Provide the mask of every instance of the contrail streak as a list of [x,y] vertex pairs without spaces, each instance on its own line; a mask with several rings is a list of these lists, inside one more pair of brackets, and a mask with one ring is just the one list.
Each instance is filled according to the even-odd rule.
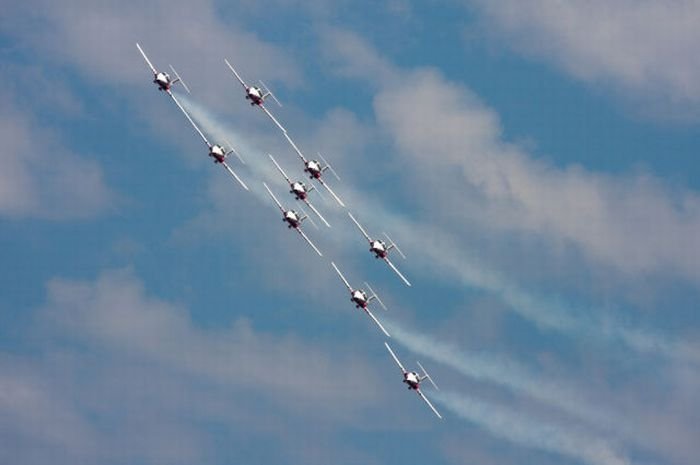
[[401,243],[422,252],[424,260],[420,263],[420,268],[434,270],[447,279],[455,280],[461,284],[491,292],[499,297],[513,311],[542,329],[569,335],[589,342],[594,341],[600,346],[619,343],[636,352],[654,354],[677,361],[700,365],[700,346],[683,341],[673,340],[647,329],[635,328],[618,321],[613,316],[593,317],[593,313],[605,315],[603,310],[592,312],[590,308],[576,308],[561,299],[534,294],[521,288],[469,255],[463,244],[459,244],[449,235],[432,226],[414,223],[384,208],[374,200],[373,207],[386,225],[390,224]]
[[558,408],[565,412],[599,426],[609,426],[611,422],[610,415],[598,410],[584,401],[573,389],[563,385],[546,381],[532,373],[516,362],[481,352],[468,352],[452,344],[437,341],[428,335],[417,333],[407,329],[393,321],[385,318],[386,323],[394,339],[413,352],[427,357],[450,367],[464,375],[477,380],[490,382],[506,387],[515,392],[523,393],[538,401]]
[[590,465],[628,465],[629,461],[615,450],[611,445],[601,438],[591,436],[582,431],[529,419],[509,409],[464,395],[445,391],[433,391],[430,396],[455,414],[489,431],[493,434],[506,439],[516,444],[564,455]]

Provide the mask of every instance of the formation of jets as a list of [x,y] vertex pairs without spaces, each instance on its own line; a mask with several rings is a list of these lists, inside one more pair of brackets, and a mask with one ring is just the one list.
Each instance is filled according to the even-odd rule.
[[308,194],[313,190],[316,190],[314,186],[307,187],[302,181],[291,181],[290,179],[272,155],[268,154],[268,156],[285,179],[289,185],[290,189],[289,193],[293,194],[296,199],[305,203],[324,223],[327,227],[331,227],[327,221],[311,203],[308,198]]
[[[251,106],[260,108],[282,132],[291,147],[303,163],[303,172],[313,181],[321,185],[341,207],[346,208],[345,204],[323,177],[324,173],[329,172],[340,182],[340,177],[324,157],[318,152],[319,160],[307,158],[293,141],[287,131],[265,105],[270,98],[281,106],[276,97],[261,80],[258,85],[247,84],[228,60],[223,59],[227,66],[244,89],[245,95]],[[190,94],[189,88],[172,66],[169,66],[174,77],[155,68],[141,46],[137,43],[137,47],[153,74],[153,83],[170,97],[208,148],[208,156],[212,158],[215,164],[222,165],[243,189],[249,190],[247,185],[228,163],[229,155],[234,154],[244,164],[240,155],[230,143],[223,141],[213,144],[178,100],[171,90],[174,85],[179,83]],[[334,262],[330,263],[350,294],[350,301],[373,321],[386,337],[391,337],[389,333],[369,308],[375,301],[385,312],[387,308],[374,290],[365,282],[366,291],[360,288],[353,288]],[[383,233],[387,241],[369,236],[363,227],[348,210],[347,214],[369,244],[369,251],[378,259],[383,260],[407,287],[412,285],[389,258],[389,253],[394,250],[405,259],[405,255],[387,234]],[[313,220],[299,204],[299,211],[285,208],[267,184],[263,182],[264,187],[282,214],[282,220],[289,229],[294,229],[319,256],[324,256],[302,229],[302,224],[307,220],[314,226],[318,228]],[[309,193],[315,191],[320,197],[321,193],[315,186],[307,186],[304,182],[290,178],[273,156],[268,154],[269,158],[285,180],[294,199],[305,204],[328,228],[332,227],[309,199]],[[387,342],[385,346],[402,372],[403,380],[409,390],[414,390],[425,402],[438,418],[443,418],[420,388],[420,383],[427,378],[437,390],[437,386],[418,361],[422,374],[405,369]]]

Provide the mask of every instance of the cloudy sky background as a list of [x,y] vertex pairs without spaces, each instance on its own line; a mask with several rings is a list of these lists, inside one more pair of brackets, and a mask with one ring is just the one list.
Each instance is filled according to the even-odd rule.
[[[700,453],[700,318],[697,313],[700,294],[700,112],[699,5],[695,2],[572,1],[352,2],[154,1],[149,4],[41,0],[0,4],[0,240],[3,245],[0,298],[0,462],[17,464],[170,463],[394,464],[416,459],[438,464],[695,464]],[[389,232],[409,258],[394,261],[414,284],[410,289],[368,254],[362,237],[330,196],[314,201],[334,227],[305,230],[324,253],[321,259],[282,224],[261,183],[267,181],[285,205],[294,205],[265,153],[272,152],[288,174],[300,175],[300,162],[272,121],[244,101],[242,90],[222,62],[226,56],[247,80],[265,79],[285,105],[271,108],[305,154],[324,153],[343,179],[329,181],[370,233]],[[391,310],[376,312],[392,333],[392,345],[408,367],[421,359],[443,390],[427,391],[446,418],[441,422],[405,388],[375,326],[352,306],[329,261],[334,260],[353,284],[369,281]],[[247,193],[207,157],[205,147],[169,98],[157,92],[134,42],[139,41],[158,68],[173,64],[193,90],[183,101],[213,141],[228,139],[241,150],[247,164],[231,163],[253,190]]]

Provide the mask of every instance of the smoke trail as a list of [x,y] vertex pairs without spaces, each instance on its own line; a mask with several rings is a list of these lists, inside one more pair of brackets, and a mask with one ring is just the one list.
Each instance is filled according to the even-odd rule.
[[469,254],[462,243],[457,243],[447,234],[431,226],[412,223],[384,209],[382,216],[385,222],[390,222],[396,230],[395,234],[403,244],[422,252],[427,259],[420,264],[422,268],[430,268],[448,279],[456,280],[462,284],[491,292],[499,297],[514,312],[537,325],[540,329],[558,332],[603,345],[619,343],[636,352],[659,355],[666,358],[686,363],[700,365],[700,346],[670,339],[651,330],[631,327],[617,320],[611,315],[595,318],[592,314],[606,314],[603,309],[577,308],[559,298],[538,295],[522,289]]
[[384,223],[391,224],[395,234],[402,243],[415,250],[421,250],[424,259],[420,264],[421,269],[432,269],[446,279],[456,280],[462,284],[491,292],[499,297],[514,312],[545,330],[553,331],[594,342],[601,346],[618,343],[636,352],[651,354],[686,363],[700,365],[700,346],[683,341],[676,341],[647,329],[635,328],[616,320],[613,316],[593,317],[592,313],[605,314],[603,309],[594,312],[589,308],[576,308],[561,299],[537,295],[524,290],[468,254],[463,244],[455,242],[451,236],[431,226],[413,223],[381,207],[374,201],[373,208],[380,211]]
[[431,397],[457,415],[486,429],[495,435],[506,439],[518,445],[534,448],[563,455],[591,465],[628,465],[629,461],[617,452],[603,439],[591,436],[581,431],[563,428],[559,425],[549,424],[530,420],[518,414],[511,410],[464,395],[442,391],[431,392]]
[[513,391],[524,393],[532,398],[545,404],[552,405],[568,413],[597,426],[610,427],[611,416],[584,402],[582,398],[571,389],[563,385],[544,381],[513,361],[478,352],[469,352],[462,350],[454,345],[437,341],[429,336],[408,330],[391,320],[385,319],[393,338],[408,349],[452,368],[458,372],[473,379],[494,383],[508,388]]
[[[381,224],[392,231],[402,243],[415,250],[422,250],[423,258],[415,269],[433,269],[449,279],[455,279],[462,284],[492,292],[505,302],[513,311],[544,329],[558,332],[598,343],[602,345],[618,342],[635,351],[643,353],[651,353],[688,363],[700,364],[700,348],[684,342],[673,341],[651,331],[628,327],[610,317],[605,320],[590,318],[591,309],[573,309],[567,303],[554,299],[533,294],[520,288],[465,253],[464,244],[455,244],[451,237],[434,227],[413,222],[384,207],[374,198],[370,199],[346,185],[343,194],[349,204],[355,206],[372,205],[373,212],[364,212],[363,218],[381,218]],[[270,184],[280,185],[281,177],[269,161],[266,155],[235,131],[229,128],[207,110],[184,95],[178,93],[178,99],[197,122],[219,143],[230,141],[246,156],[247,168],[259,181],[250,183],[251,191],[263,202],[269,202],[267,194],[260,183],[264,180]],[[355,244],[356,238],[346,229],[339,228],[329,237],[341,246]],[[338,221],[343,211],[333,203],[326,203],[324,213],[333,213]]]

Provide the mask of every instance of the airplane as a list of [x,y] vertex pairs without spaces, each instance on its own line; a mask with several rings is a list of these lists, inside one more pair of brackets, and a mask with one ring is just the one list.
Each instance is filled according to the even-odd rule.
[[290,186],[290,193],[294,195],[296,199],[305,203],[324,223],[327,227],[331,227],[329,223],[326,220],[308,200],[308,193],[316,188],[313,186],[307,187],[302,181],[291,181],[284,171],[271,154],[267,154]]
[[440,419],[444,418],[440,414],[420,389],[420,383],[427,378],[435,388],[439,390],[439,389],[425,369],[418,361],[417,363],[423,372],[422,376],[416,372],[410,372],[405,369],[387,342],[384,342],[385,346],[399,367],[403,375],[403,383],[407,384],[407,389],[415,391],[421,397],[437,416]]
[[387,310],[387,308],[378,296],[372,289],[366,281],[365,284],[372,294],[370,297],[363,289],[353,289],[333,261],[331,263],[333,267],[349,291],[351,296],[351,301],[355,304],[356,308],[361,309],[366,312],[368,316],[372,319],[387,337],[391,337],[390,335],[384,327],[368,308],[369,303],[373,300],[377,300],[384,310]]
[[224,60],[226,64],[244,88],[246,93],[245,98],[250,101],[250,105],[260,107],[281,130],[286,134],[286,130],[264,105],[265,100],[270,96],[280,107],[282,106],[275,96],[261,80],[260,83],[261,86],[247,85],[227,59]]
[[339,181],[340,179],[336,172],[320,153],[318,154],[324,164],[316,160],[308,160],[302,153],[285,130],[284,134],[304,164],[304,172],[308,173],[310,179],[314,179],[320,183],[334,198],[342,207],[346,207],[344,203],[321,177],[324,171],[329,170]]
[[288,228],[294,228],[302,237],[316,252],[320,257],[322,254],[316,246],[315,246],[301,229],[301,223],[308,218],[313,224],[313,220],[305,214],[301,217],[295,210],[285,210],[281,204],[265,182],[262,183],[282,213],[283,215],[283,221],[287,223]]
[[233,170],[226,161],[227,158],[232,152],[242,161],[240,156],[230,144],[228,144],[231,149],[227,150],[222,146],[217,144],[212,145],[207,138],[188,113],[182,106],[176,97],[171,94],[173,100],[203,140],[209,149],[209,155],[215,163],[221,164],[240,184],[245,190],[249,190],[248,186],[241,179]]
[[375,258],[384,260],[391,268],[404,282],[408,286],[412,285],[395,266],[389,259],[388,256],[390,250],[395,249],[405,260],[405,256],[389,236],[385,232],[384,234],[390,244],[387,246],[386,242],[378,239],[372,239],[360,224],[350,212],[347,213],[369,243],[370,247],[369,251],[375,254]]
[[135,44],[152,71],[154,75],[153,83],[157,85],[160,91],[165,91],[172,97],[171,88],[175,83],[181,83],[187,92],[191,93],[188,87],[178,74],[171,64],[169,66],[176,78],[173,80],[167,73],[159,71],[155,68],[141,47],[139,43]]

